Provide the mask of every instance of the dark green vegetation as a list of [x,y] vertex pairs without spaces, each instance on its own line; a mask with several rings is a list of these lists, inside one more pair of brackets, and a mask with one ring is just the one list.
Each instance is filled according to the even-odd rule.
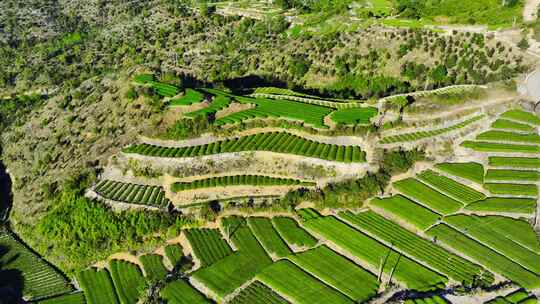
[[25,245],[19,241],[9,232],[0,231],[0,286],[7,288],[9,287],[14,290],[20,290],[22,294],[31,299],[36,299],[59,295],[67,293],[74,289],[64,276]]
[[41,304],[85,304],[86,302],[84,295],[82,292],[76,292],[69,294],[60,296],[36,302],[36,303]]
[[206,179],[201,179],[190,182],[176,182],[172,184],[171,188],[173,192],[178,192],[186,190],[191,190],[203,188],[223,187],[244,185],[255,186],[285,186],[289,185],[308,186],[314,186],[314,182],[304,182],[299,180],[288,178],[277,178],[259,175],[235,175],[233,176],[228,176],[214,177]]
[[287,300],[283,299],[280,295],[276,293],[271,289],[262,283],[258,281],[254,281],[245,288],[241,290],[239,294],[234,297],[229,303],[234,304],[250,304],[255,303],[278,304],[285,304],[289,303]]
[[183,248],[178,244],[170,244],[172,245],[167,245],[164,249],[165,255],[173,267],[179,264],[182,258],[183,254]]
[[515,291],[508,294],[504,296],[500,296],[493,299],[484,303],[487,304],[533,304],[538,303],[538,299],[534,295],[530,295],[526,290],[521,289],[516,291]]
[[435,296],[425,298],[427,297],[412,299],[408,299],[404,301],[404,304],[448,304],[449,302],[442,297],[438,295],[433,295]]
[[192,157],[210,155],[222,153],[227,153],[249,151],[268,151],[280,153],[285,153],[317,158],[333,161],[344,162],[361,162],[365,161],[365,154],[359,146],[341,146],[322,143],[310,140],[285,132],[269,132],[217,141],[206,145],[175,148],[156,146],[145,144],[132,145],[124,149],[124,153],[133,153],[150,156],[159,157]]
[[170,201],[165,197],[165,193],[162,187],[144,185],[132,184],[109,180],[102,180],[95,186],[94,190],[103,197],[110,200],[134,204],[163,208],[170,204]]
[[145,74],[141,74],[134,77],[134,81],[141,84],[146,84],[150,86],[154,91],[157,94],[164,97],[172,97],[178,94],[179,92],[178,88],[173,85],[157,81],[155,81],[153,75]]

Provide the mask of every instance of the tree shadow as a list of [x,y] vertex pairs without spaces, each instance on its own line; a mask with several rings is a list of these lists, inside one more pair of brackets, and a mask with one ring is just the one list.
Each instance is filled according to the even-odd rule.
[[[12,183],[10,177],[7,173],[7,169],[4,165],[0,159],[0,224],[6,222],[10,211],[12,206],[12,191],[11,193]],[[0,158],[2,154],[2,148],[0,145]]]
[[24,280],[23,275],[21,271],[16,269],[9,269],[9,264],[13,261],[17,259],[17,255],[13,256],[8,259],[5,258],[9,251],[8,247],[0,245],[0,304],[14,304],[25,303],[23,299],[22,300],[24,285]]
[[270,79],[257,75],[249,75],[240,77],[228,79],[223,82],[224,86],[228,88],[235,94],[242,94],[245,90],[250,90],[257,87],[276,87],[285,88],[287,87],[287,83],[280,81],[276,79]]

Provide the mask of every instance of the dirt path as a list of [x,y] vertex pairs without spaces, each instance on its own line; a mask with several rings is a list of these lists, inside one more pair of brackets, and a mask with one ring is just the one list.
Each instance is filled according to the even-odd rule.
[[540,0],[526,0],[524,5],[523,16],[523,20],[526,22],[535,22],[538,16],[537,13],[538,8],[540,4]]

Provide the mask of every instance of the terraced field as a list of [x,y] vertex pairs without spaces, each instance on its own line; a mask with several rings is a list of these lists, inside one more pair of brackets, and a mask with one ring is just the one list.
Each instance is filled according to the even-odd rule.
[[218,261],[231,254],[233,251],[227,243],[222,237],[218,229],[189,229],[184,231],[185,234],[190,243],[195,255],[201,263],[201,267],[205,267]]
[[139,84],[148,85],[153,89],[154,89],[157,94],[164,97],[173,97],[179,93],[179,89],[175,86],[166,83],[155,81],[154,76],[150,74],[142,74],[134,77],[134,81]]
[[477,163],[473,162],[467,163],[444,163],[436,164],[435,167],[436,168],[443,172],[445,172],[451,175],[469,180],[479,184],[483,184],[484,180],[484,168],[482,164]]
[[457,200],[465,204],[471,203],[476,201],[481,200],[487,197],[482,193],[469,187],[457,182],[450,178],[440,175],[435,172],[430,170],[426,170],[417,175],[419,179],[436,189],[442,193],[452,197]]
[[145,281],[142,273],[138,266],[129,262],[117,260],[113,260],[109,262],[111,275],[120,303],[125,304],[136,304],[141,294],[140,290],[144,285]]
[[211,303],[206,297],[199,292],[184,281],[180,279],[168,283],[161,289],[160,293],[161,297],[167,301],[167,303],[178,304],[200,304]]
[[[0,286],[10,287],[14,290],[21,290],[23,295],[30,299],[36,299],[65,294],[74,290],[70,283],[64,276],[26,246],[15,238],[10,233],[0,232],[0,268],[3,276],[8,276],[0,279]],[[15,278],[16,274],[21,275],[22,282],[18,282]],[[10,279],[10,273],[14,276]]]
[[394,183],[393,186],[403,194],[411,199],[440,214],[444,215],[453,213],[459,210],[464,204],[447,196],[439,192],[417,180],[412,178],[408,178]]
[[195,117],[208,115],[212,113],[213,114],[228,107],[229,106],[231,102],[231,98],[228,97],[223,95],[216,95],[209,106],[192,112],[185,113],[184,116],[192,118],[196,118]]
[[230,301],[227,303],[234,304],[249,304],[256,303],[279,304],[288,304],[289,302],[283,298],[269,287],[258,281],[254,281],[245,288],[241,290],[239,294],[237,295]]
[[181,106],[192,105],[192,104],[201,102],[204,98],[204,94],[195,90],[191,89],[186,89],[183,96],[179,98],[170,100],[170,105],[173,106]]
[[445,134],[456,130],[461,129],[469,125],[478,121],[484,117],[483,115],[479,115],[462,122],[456,124],[448,127],[426,131],[413,132],[409,133],[405,133],[383,137],[380,141],[381,144],[389,144],[403,142],[410,142],[428,138],[437,136]]
[[176,182],[172,184],[171,189],[174,192],[178,192],[187,190],[191,190],[205,188],[236,186],[242,185],[245,186],[314,186],[314,182],[309,182],[288,178],[277,178],[259,175],[233,175],[229,176],[214,177],[206,179],[201,179],[190,182]]
[[162,187],[127,183],[109,180],[102,180],[96,185],[94,189],[96,193],[105,198],[110,200],[132,204],[163,208],[170,204],[170,201],[165,197],[165,193]]
[[145,277],[149,280],[161,280],[165,278],[168,272],[163,263],[163,256],[156,254],[146,254],[139,257],[141,263],[145,273]]
[[371,107],[362,107],[358,108],[342,109],[336,111],[331,114],[331,118],[335,123],[342,124],[352,125],[357,124],[369,125],[371,123],[371,119],[375,117],[378,113],[378,109]]
[[356,163],[365,161],[365,154],[359,146],[341,146],[322,143],[310,140],[285,132],[268,132],[218,141],[205,145],[176,148],[143,144],[132,145],[124,149],[123,152],[155,157],[165,157],[176,158],[193,157],[217,154],[250,151],[266,151],[291,154],[333,161],[349,163],[354,162]]
[[415,227],[420,230],[425,230],[439,220],[442,216],[428,209],[401,195],[397,195],[389,198],[375,198],[370,201],[369,205],[380,209],[384,212],[392,215],[396,219],[403,221]]
[[120,303],[116,294],[110,274],[106,269],[100,269],[90,268],[79,273],[77,277],[78,282],[84,292],[87,304],[100,304],[105,303],[118,304]]
[[285,257],[291,254],[292,252],[280,236],[273,226],[271,219],[259,217],[249,217],[247,220],[247,224],[251,229],[253,233],[269,255],[274,256],[281,258]]

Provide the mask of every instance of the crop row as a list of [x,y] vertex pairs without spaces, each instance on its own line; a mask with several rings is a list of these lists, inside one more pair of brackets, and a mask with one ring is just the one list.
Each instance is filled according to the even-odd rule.
[[430,185],[442,193],[450,196],[460,201],[465,204],[471,203],[485,198],[484,194],[460,183],[452,179],[445,176],[439,174],[431,170],[426,170],[417,175],[419,179],[426,183]]
[[538,196],[538,189],[537,185],[533,184],[522,184],[500,183],[487,183],[483,185],[490,193],[498,195],[503,195],[526,196]]
[[420,230],[425,230],[439,220],[441,216],[426,208],[401,195],[397,195],[389,198],[375,198],[370,201],[369,205],[379,208],[392,215],[392,216],[408,223]]
[[126,153],[134,153],[148,156],[161,157],[173,157],[177,158],[202,156],[223,153],[227,153],[249,151],[267,151],[292,154],[323,159],[332,161],[345,162],[365,162],[365,154],[359,146],[341,146],[322,143],[310,140],[285,132],[268,132],[218,141],[204,145],[172,148],[173,147],[156,146],[148,144],[141,144],[129,146],[123,150]]
[[186,230],[183,230],[193,250],[194,254],[200,262],[202,267],[208,266],[230,255],[233,251],[225,240],[221,236],[219,230],[215,229],[190,229]]
[[161,208],[167,206],[170,202],[166,197],[162,187],[127,183],[109,180],[103,180],[97,184],[94,191],[106,199],[133,204],[137,204],[157,207]]
[[441,135],[459,129],[463,128],[483,118],[483,115],[479,115],[462,122],[448,127],[426,131],[422,131],[407,133],[383,137],[380,141],[381,144],[387,144],[400,142],[404,142],[415,141],[427,138]]
[[32,303],[43,304],[85,304],[86,302],[83,292],[75,292],[73,293],[67,294],[55,297],[42,300],[36,302],[32,302]]
[[[5,265],[6,268],[20,273],[22,282],[18,282],[15,276],[11,280],[3,281],[7,286],[11,286],[14,290],[20,290],[25,297],[30,299],[47,297],[64,294],[72,291],[73,288],[66,279],[49,264],[24,245],[17,240],[11,235],[7,233],[0,233],[0,250],[6,250],[0,253],[0,266]],[[9,279],[9,272],[3,274],[8,276],[6,279]]]
[[536,145],[523,145],[513,144],[499,143],[480,141],[464,141],[461,146],[472,149],[476,151],[483,152],[493,152],[516,153],[540,153],[540,146]]
[[533,132],[535,128],[527,124],[520,123],[513,121],[505,119],[499,118],[501,119],[497,119],[494,123],[492,123],[491,127],[495,129],[512,130],[526,132]]
[[479,134],[476,138],[477,140],[486,141],[494,141],[513,142],[535,144],[540,144],[540,136],[534,133],[519,133],[497,130],[490,130]]
[[486,278],[485,286],[491,283],[489,277],[481,267],[428,241],[371,211],[367,211],[358,214],[354,214],[350,212],[342,212],[339,216],[364,231],[388,244],[392,244],[396,249],[415,259],[422,261],[433,269],[467,286],[471,286],[476,283],[475,281],[477,277],[482,277]]
[[445,300],[445,299],[438,295],[435,295],[428,298],[427,298],[408,299],[404,301],[404,304],[445,304],[449,303],[449,302]]
[[540,118],[535,115],[535,114],[521,110],[511,110],[506,112],[501,115],[501,117],[518,121],[530,124],[534,126],[540,126]]
[[255,281],[244,288],[231,300],[227,303],[232,304],[251,304],[255,303],[276,304],[288,304],[289,302],[276,293],[271,289],[259,281]]
[[260,93],[255,93],[250,95],[251,97],[258,98],[272,99],[281,100],[289,100],[302,103],[321,106],[343,110],[341,109],[350,109],[355,108],[362,107],[362,103],[358,102],[341,102],[325,100],[317,98],[309,97],[298,96],[284,95],[280,95]]
[[121,260],[111,260],[109,264],[110,266],[110,272],[120,304],[128,304],[137,303],[142,293],[142,289],[145,284],[145,281],[142,273],[139,267],[133,263]]
[[491,270],[507,278],[524,287],[533,289],[540,287],[540,277],[534,273],[524,268],[518,264],[512,261],[503,255],[476,241],[468,237],[462,233],[444,224],[440,224],[427,231],[427,235],[433,238],[447,246],[457,251],[487,267]]
[[147,279],[152,281],[163,280],[166,276],[168,272],[163,263],[163,256],[156,254],[146,254],[139,257],[139,259],[142,265]]
[[322,303],[345,304],[353,304],[354,302],[343,294],[332,288],[326,285],[316,278],[310,275],[289,261],[285,260],[281,260],[263,269],[257,276],[257,280],[259,280],[281,294],[285,295],[295,303],[302,304]]
[[307,248],[314,247],[318,241],[312,236],[299,226],[297,222],[294,219],[286,217],[273,217],[272,222],[275,228],[283,239],[286,241],[289,246],[293,246]]
[[533,182],[540,181],[540,172],[537,171],[527,170],[499,169],[488,169],[486,175],[486,180],[505,181],[531,181]]
[[324,217],[320,216],[317,217],[313,214],[306,214],[301,210],[300,214],[305,220],[303,225],[308,231],[321,236],[355,256],[370,265],[371,269],[381,269],[381,261],[383,261],[382,270],[386,275],[393,274],[393,278],[406,285],[407,288],[419,291],[426,291],[435,289],[446,284],[447,280],[446,278],[388,247],[331,216]]
[[355,303],[364,303],[377,294],[379,284],[376,276],[335,252],[324,245],[295,255],[288,256],[287,258],[303,270],[339,291],[355,301]]
[[233,97],[239,102],[243,104],[251,104],[255,105],[255,109],[250,109],[234,113],[218,119],[215,122],[216,125],[234,124],[251,119],[258,118],[281,118],[301,121],[309,125],[319,128],[328,128],[324,123],[324,117],[332,112],[332,108],[321,106],[286,100],[275,100],[259,98],[252,98],[237,96]]
[[406,196],[440,214],[446,215],[458,211],[463,205],[462,203],[438,192],[432,188],[413,178],[408,178],[393,183],[394,187]]
[[273,262],[256,239],[247,225],[245,219],[237,217],[228,217],[221,220],[222,229],[226,232],[226,236],[234,245],[239,250],[207,267],[200,269],[193,273],[193,278],[198,281],[203,283],[208,289],[221,298],[229,294],[246,282],[254,278],[256,274]]
[[435,167],[440,170],[449,174],[469,180],[479,184],[483,184],[484,180],[484,169],[483,165],[478,163],[472,162],[466,163],[444,163],[436,164]]
[[166,283],[160,291],[161,297],[169,304],[202,304],[211,303],[207,298],[194,288],[189,285],[188,283],[181,279],[180,279]]
[[531,214],[535,212],[537,203],[536,199],[526,198],[517,198],[489,197],[484,200],[472,203],[466,206],[465,210],[482,212],[503,213],[518,213]]
[[313,186],[314,182],[304,182],[300,180],[288,178],[276,178],[268,176],[256,175],[233,175],[227,176],[213,177],[205,179],[201,179],[190,182],[176,182],[172,184],[172,191],[175,192],[204,188],[222,187],[242,185],[257,186],[279,186],[292,185]]
[[508,167],[521,168],[540,169],[540,158],[515,157],[507,157],[489,156],[489,165],[495,167]]
[[489,222],[489,217],[485,218],[481,218],[477,216],[456,215],[447,217],[443,220],[456,229],[470,236],[478,241],[502,254],[509,259],[517,263],[538,275],[540,274],[540,255],[531,251],[514,241],[514,236],[512,235],[508,236],[498,232],[485,224]]
[[513,303],[520,304],[536,304],[538,303],[538,299],[534,295],[530,295],[526,290],[520,289],[504,296],[499,296],[487,302],[484,303],[487,304],[506,304],[510,303],[515,304]]
[[164,251],[165,255],[173,267],[177,266],[181,261],[183,256],[183,249],[181,245],[179,244],[171,244],[166,246],[165,245]]
[[251,229],[254,235],[258,240],[270,256],[280,258],[290,255],[292,252],[276,230],[273,226],[271,219],[262,217],[248,217],[247,220],[248,225]]
[[116,294],[111,277],[107,269],[103,268],[103,269],[90,268],[79,273],[77,277],[78,282],[84,292],[87,304],[101,304],[105,303],[112,304],[118,304],[120,303]]

